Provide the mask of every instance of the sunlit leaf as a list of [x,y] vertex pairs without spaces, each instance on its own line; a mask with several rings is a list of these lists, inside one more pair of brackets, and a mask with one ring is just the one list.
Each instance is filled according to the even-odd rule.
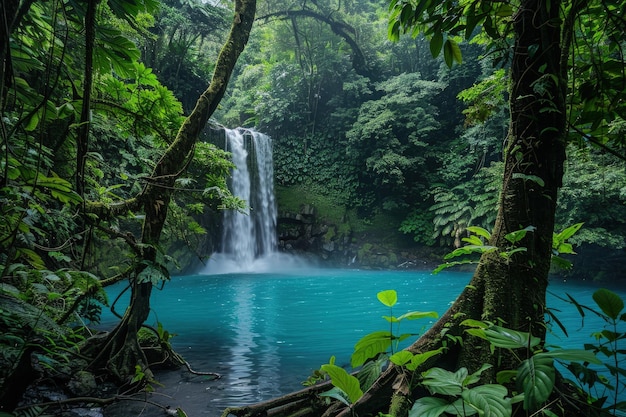
[[350,402],[353,403],[357,401],[363,394],[357,378],[351,375],[344,369],[335,365],[327,364],[321,366],[322,371],[327,372],[331,379],[333,385],[346,393]]
[[397,292],[394,290],[385,290],[385,291],[378,292],[377,297],[380,302],[386,306],[390,307],[394,306],[397,302]]
[[392,334],[387,331],[377,331],[369,334],[360,339],[356,344],[351,359],[351,365],[353,368],[362,365],[367,360],[387,351],[391,345],[392,341]]

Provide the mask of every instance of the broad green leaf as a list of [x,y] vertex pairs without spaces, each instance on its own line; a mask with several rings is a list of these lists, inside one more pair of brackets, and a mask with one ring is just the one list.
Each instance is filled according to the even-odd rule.
[[383,370],[388,364],[389,359],[387,355],[380,355],[373,360],[366,362],[363,366],[359,371],[357,375],[360,385],[361,389],[364,391],[370,388],[381,374]]
[[338,366],[329,364],[325,364],[320,368],[324,371],[327,372],[331,379],[333,385],[346,393],[350,402],[355,403],[363,394],[357,378],[347,373],[346,370]]
[[562,242],[568,239],[574,235],[583,225],[584,223],[581,222],[568,227],[559,233],[554,236],[553,242]]
[[41,117],[41,113],[42,112],[38,111],[34,113],[33,113],[28,122],[24,127],[24,128],[27,132],[31,132],[35,130],[37,127],[39,123]]
[[415,311],[411,311],[413,312],[408,312],[402,315],[397,318],[398,321],[406,319],[407,320],[413,320],[425,318],[437,318],[439,317],[437,312],[431,311],[425,312]]
[[410,352],[405,350],[400,350],[402,351],[397,352],[390,357],[389,360],[393,363],[399,366],[403,366],[408,363],[410,362],[414,355]]
[[511,243],[516,243],[520,241],[526,236],[527,232],[532,232],[537,228],[533,226],[527,226],[526,228],[519,230],[511,232],[505,235],[505,239],[506,239]]
[[406,365],[407,369],[413,371],[432,357],[437,355],[443,352],[444,348],[440,348],[438,349],[414,355],[411,360],[411,363]]
[[380,302],[386,306],[390,307],[394,306],[397,302],[397,292],[394,290],[385,290],[385,291],[378,292],[377,297]]
[[573,249],[573,245],[569,243],[560,243],[556,249],[557,252],[563,254],[575,254],[575,253]]
[[505,398],[508,392],[504,386],[495,384],[486,384],[466,390],[462,393],[462,397],[468,405],[477,411],[481,417],[508,417],[512,415],[512,406],[509,398]]
[[444,256],[444,259],[449,259],[463,255],[474,253],[478,253],[483,254],[481,253],[492,251],[497,249],[497,247],[488,245],[484,245],[468,245],[458,248]]
[[528,359],[524,360],[518,368],[517,386],[517,390],[524,393],[524,409],[528,411],[533,411],[539,408],[549,397],[554,387],[555,375],[555,370],[552,359],[548,357],[543,357],[535,355]]
[[614,320],[617,320],[621,312],[624,308],[624,303],[620,296],[613,292],[607,289],[601,288],[596,291],[592,296],[594,300],[603,312],[609,317]]
[[475,245],[479,246],[484,244],[483,243],[479,237],[475,235],[470,235],[472,236],[462,238],[461,240],[466,243],[471,245]]
[[526,332],[521,332],[498,326],[492,326],[486,329],[469,329],[465,331],[470,334],[481,338],[490,342],[493,346],[503,348],[512,349],[529,347],[530,348],[537,346],[540,342],[540,338],[532,336]]
[[356,344],[351,359],[351,366],[354,368],[360,366],[367,360],[374,357],[379,354],[386,352],[391,345],[392,341],[392,334],[388,331],[377,331],[369,334],[360,339]]
[[489,323],[485,323],[485,322],[473,319],[466,319],[459,324],[463,326],[475,327],[479,328],[484,329],[488,328],[490,325]]
[[98,46],[95,50],[93,58],[94,68],[104,74],[108,74],[113,70],[118,76],[130,78],[134,76],[135,67],[134,64],[140,57],[140,53],[135,44],[122,34],[120,30],[110,25],[103,25],[98,28],[97,32],[99,39],[97,40]]
[[586,362],[596,364],[602,364],[602,361],[598,359],[594,353],[590,351],[579,349],[561,349],[546,352],[542,352],[535,355],[537,357],[545,357],[554,359],[567,361]]
[[350,403],[348,395],[344,391],[337,387],[335,387],[330,390],[319,394],[320,396],[325,397],[333,398],[339,401],[347,406],[350,406]]
[[438,57],[441,51],[443,44],[443,34],[440,32],[435,32],[432,37],[430,41],[430,49],[431,53],[434,58]]
[[462,62],[462,55],[461,50],[457,42],[451,39],[447,39],[444,44],[444,60],[450,68],[454,62],[461,64]]
[[461,368],[456,372],[452,372],[439,368],[435,367],[423,373],[423,379],[422,384],[425,385],[432,394],[438,394],[451,395],[455,396],[460,395],[463,389],[463,380],[467,377],[468,373],[466,368]]
[[483,237],[488,240],[491,238],[491,233],[487,230],[481,227],[477,226],[470,226],[466,228],[468,231],[477,235]]
[[447,410],[450,403],[444,399],[440,398],[428,397],[424,397],[417,400],[409,412],[409,417],[437,417],[443,414]]

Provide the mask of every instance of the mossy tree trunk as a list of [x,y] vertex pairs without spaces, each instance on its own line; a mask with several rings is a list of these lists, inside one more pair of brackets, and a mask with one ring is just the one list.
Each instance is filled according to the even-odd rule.
[[[148,265],[157,265],[157,251],[176,179],[180,177],[193,156],[194,145],[225,92],[230,77],[239,56],[247,43],[254,19],[256,8],[256,0],[237,0],[235,4],[235,13],[229,36],[221,51],[209,86],[199,98],[193,111],[186,119],[179,130],[176,138],[158,162],[142,194],[139,198],[145,215],[141,237],[143,262],[139,265],[136,276]],[[106,363],[106,367],[121,381],[126,382],[134,375],[136,365],[149,375],[149,370],[144,356],[137,341],[137,332],[148,316],[150,309],[150,298],[153,282],[140,282],[134,277],[131,283],[132,288],[130,304],[121,321],[112,332],[98,358],[98,363]]]
[[[472,373],[485,363],[493,365],[487,378],[494,376],[497,371],[516,368],[516,359],[491,353],[490,347],[479,339],[466,335],[458,324],[467,318],[490,321],[512,329],[531,333],[545,340],[545,319],[546,294],[552,251],[552,242],[558,190],[561,185],[565,158],[566,113],[565,98],[567,80],[562,53],[562,21],[559,14],[562,2],[555,0],[523,0],[514,16],[515,41],[511,71],[512,86],[510,96],[511,121],[505,148],[505,169],[497,216],[490,244],[499,249],[483,255],[469,284],[446,314],[420,339],[409,349],[419,353],[441,346],[441,335],[444,330],[463,337],[463,345],[451,349],[437,363],[454,370],[466,366]],[[392,413],[407,408],[413,394],[400,370],[393,368],[388,370],[356,406],[357,415],[370,409],[369,399],[377,396],[376,391],[393,388],[392,400],[387,402],[383,407],[397,408]],[[532,228],[521,241],[513,244],[505,238],[508,234],[528,227]],[[526,248],[508,257],[501,255],[516,248]]]

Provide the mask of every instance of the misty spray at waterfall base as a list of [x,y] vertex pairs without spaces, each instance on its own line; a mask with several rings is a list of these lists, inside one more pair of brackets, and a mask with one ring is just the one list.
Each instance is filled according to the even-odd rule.
[[209,274],[222,274],[242,272],[278,272],[304,266],[304,263],[291,256],[278,252],[276,224],[277,210],[274,192],[274,180],[272,142],[269,136],[253,130],[239,128],[237,129],[225,129],[225,149],[232,154],[232,161],[235,166],[230,179],[230,189],[233,195],[245,201],[246,207],[243,211],[229,210],[224,213],[222,238],[220,251],[211,255],[203,272]]

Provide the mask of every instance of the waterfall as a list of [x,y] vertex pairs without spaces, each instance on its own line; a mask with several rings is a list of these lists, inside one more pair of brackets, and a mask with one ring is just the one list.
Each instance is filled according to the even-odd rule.
[[207,272],[213,273],[244,272],[267,270],[266,266],[260,265],[259,261],[277,255],[277,240],[276,223],[277,211],[274,194],[272,145],[270,137],[256,131],[238,128],[240,129],[225,129],[226,150],[232,154],[232,160],[235,166],[232,172],[230,187],[232,194],[245,201],[247,207],[243,212],[228,210],[224,215],[221,252],[212,255],[207,267]]

